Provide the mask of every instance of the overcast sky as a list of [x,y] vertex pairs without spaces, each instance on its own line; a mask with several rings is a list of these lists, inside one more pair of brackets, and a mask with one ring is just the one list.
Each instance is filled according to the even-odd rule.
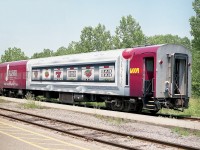
[[195,14],[192,7],[193,0],[0,0],[0,54],[1,56],[8,47],[16,47],[20,48],[30,57],[34,53],[43,51],[44,48],[48,48],[56,51],[59,47],[63,46],[67,47],[71,41],[79,41],[80,34],[82,29],[87,26],[91,26],[95,27],[98,23],[105,25],[107,30],[111,31],[112,35],[114,35],[115,28],[119,25],[119,22],[122,16],[132,15],[140,25],[145,35],[150,36],[160,34],[170,34],[177,35],[181,37],[187,37],[191,39],[190,30],[189,18]]

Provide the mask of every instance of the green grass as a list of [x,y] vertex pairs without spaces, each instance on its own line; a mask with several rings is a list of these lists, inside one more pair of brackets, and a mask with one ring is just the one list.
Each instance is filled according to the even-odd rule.
[[200,117],[200,98],[191,98],[189,102],[189,108],[184,110],[183,112],[174,110],[166,109],[164,109],[164,108],[159,111],[159,113],[167,114],[178,115],[183,116],[181,115],[186,116],[191,116]]
[[44,101],[48,102],[52,102],[57,103],[59,102],[59,99],[55,98],[51,98],[47,99],[47,98],[41,95],[39,95],[35,97],[35,100],[40,101],[46,102]]
[[190,134],[189,130],[178,127],[174,127],[173,129],[172,127],[172,132],[176,133],[182,136],[189,136]]
[[191,135],[195,136],[200,137],[200,131],[196,130],[192,130],[179,127],[174,127],[170,130],[172,130],[172,132],[176,133],[182,136],[191,136]]
[[21,104],[22,107],[26,109],[41,109],[45,107],[42,107],[38,101],[31,100],[27,100],[27,102],[23,104]]
[[74,104],[84,105],[88,107],[90,106],[96,108],[98,108],[105,107],[105,103],[103,102],[77,102]]
[[37,95],[35,99],[38,101],[46,101],[46,98],[44,96],[40,95],[38,97]]
[[39,109],[43,108],[40,104],[40,102],[39,101],[35,101],[35,96],[30,92],[28,92],[25,96],[25,97],[27,100],[27,102],[23,104],[21,104],[22,107],[26,109]]

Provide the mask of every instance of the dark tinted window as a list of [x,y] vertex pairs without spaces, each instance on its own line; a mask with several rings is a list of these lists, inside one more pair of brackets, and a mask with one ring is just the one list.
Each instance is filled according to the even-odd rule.
[[146,70],[149,72],[153,72],[154,70],[154,59],[152,58],[147,58],[146,61]]

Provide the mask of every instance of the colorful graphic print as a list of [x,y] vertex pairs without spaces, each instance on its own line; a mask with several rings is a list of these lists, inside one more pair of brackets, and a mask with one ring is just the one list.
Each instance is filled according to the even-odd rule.
[[114,78],[115,76],[114,77],[115,73],[114,70],[114,66],[99,66],[99,81],[110,81],[111,82],[115,80]]
[[92,70],[88,70],[90,69],[86,70],[84,74],[89,78],[92,74]]
[[45,80],[50,80],[51,78],[51,69],[45,68],[47,69],[43,69],[42,72],[42,79]]
[[63,68],[54,68],[54,80],[63,80]]
[[92,66],[88,67],[87,65],[87,67],[83,67],[81,68],[82,70],[82,80],[85,81],[94,81],[94,67]]
[[32,71],[32,80],[39,80],[40,78],[40,70],[36,69],[35,69],[33,70]]
[[75,81],[78,80],[78,67],[69,67],[71,68],[67,68],[67,80]]

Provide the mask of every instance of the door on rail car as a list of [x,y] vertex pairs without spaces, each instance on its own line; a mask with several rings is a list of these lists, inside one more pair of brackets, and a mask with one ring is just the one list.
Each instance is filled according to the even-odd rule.
[[183,95],[187,96],[188,84],[187,85],[188,81],[188,66],[187,68],[188,60],[188,56],[184,54],[175,54],[171,57],[173,58],[172,61],[173,66],[172,81],[173,85],[172,83],[172,95],[175,97],[179,95]]
[[143,91],[144,97],[153,96],[154,88],[154,57],[145,57],[144,59],[143,68],[144,72],[143,73]]

